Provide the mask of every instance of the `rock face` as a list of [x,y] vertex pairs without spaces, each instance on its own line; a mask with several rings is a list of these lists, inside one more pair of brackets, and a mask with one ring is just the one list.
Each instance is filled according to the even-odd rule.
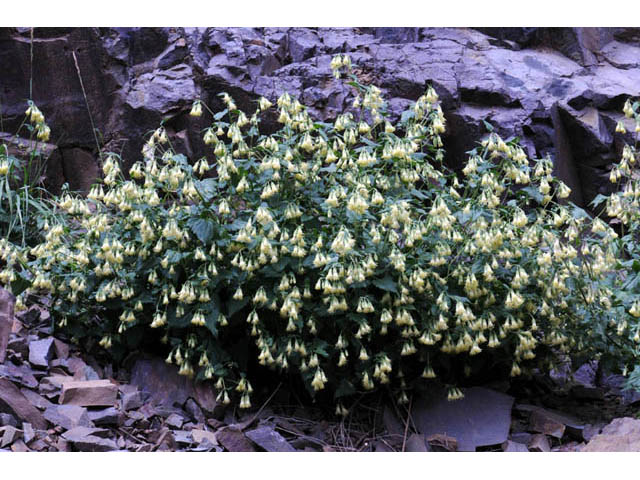
[[636,452],[640,451],[640,420],[626,417],[614,419],[609,425],[605,426],[600,434],[596,436],[581,450],[585,452]]
[[[330,120],[351,104],[349,88],[332,78],[329,63],[335,53],[350,53],[359,76],[380,86],[395,117],[431,83],[442,99],[449,129],[445,141],[450,165],[458,167],[486,130],[483,120],[490,122],[502,136],[519,136],[531,156],[553,155],[558,173],[573,189],[573,201],[585,205],[597,194],[609,191],[608,171],[621,152],[624,136],[613,133],[626,97],[640,95],[640,32],[633,28],[139,28],[36,28],[33,33],[33,97],[52,125],[52,144],[59,145],[47,164],[48,187],[55,191],[66,181],[72,189],[86,191],[100,171],[96,158],[96,139],[103,150],[121,152],[128,165],[139,159],[143,135],[163,121],[179,150],[197,159],[205,153],[197,134],[207,120],[188,117],[191,101],[200,97],[215,110],[221,105],[217,93],[228,91],[241,109],[254,110],[255,101],[261,94],[274,101],[284,90],[298,97],[320,120]],[[9,133],[19,125],[29,93],[31,33],[29,28],[0,28],[0,62],[5,66],[0,74],[4,127]],[[86,101],[79,80],[85,87]]]

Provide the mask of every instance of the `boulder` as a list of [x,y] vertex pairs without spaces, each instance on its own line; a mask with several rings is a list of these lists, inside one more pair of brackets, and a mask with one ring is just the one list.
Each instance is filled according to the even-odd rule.
[[74,405],[54,405],[46,409],[44,413],[44,418],[53,424],[68,430],[79,426],[86,427],[92,427],[94,426],[88,415],[86,408]]
[[626,417],[615,419],[602,429],[601,433],[593,437],[581,451],[586,452],[640,452],[640,420],[632,418]]
[[509,433],[513,398],[507,395],[483,387],[474,387],[463,390],[464,398],[454,401],[448,401],[445,390],[434,391],[431,395],[420,398],[415,401],[413,409],[413,417],[418,432],[429,437],[435,435],[445,435],[455,439],[458,451],[475,451],[476,447],[498,445],[506,441]]
[[60,403],[82,406],[114,406],[117,399],[118,389],[116,385],[107,380],[89,380],[87,381],[71,381],[65,382],[62,386],[62,393],[60,397]]
[[53,344],[53,338],[46,338],[46,339],[31,341],[29,344],[29,362],[34,366],[38,368],[46,368],[49,366],[49,362],[52,358],[54,353]]
[[28,422],[38,429],[46,429],[47,425],[45,419],[36,408],[29,401],[12,382],[4,378],[0,378],[0,412],[8,413],[23,421]]
[[74,445],[79,451],[101,452],[112,451],[119,449],[117,445],[113,440],[99,436],[109,433],[109,431],[100,429],[81,426],[73,428],[62,434],[62,437]]

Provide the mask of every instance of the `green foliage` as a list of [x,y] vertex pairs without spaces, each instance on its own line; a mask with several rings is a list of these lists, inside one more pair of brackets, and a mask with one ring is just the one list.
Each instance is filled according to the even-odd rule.
[[[450,399],[461,397],[457,386],[485,367],[513,376],[553,367],[557,355],[598,356],[624,361],[637,358],[635,350],[619,340],[620,323],[627,322],[623,307],[611,300],[611,277],[616,261],[616,233],[606,224],[565,201],[570,189],[553,176],[550,159],[529,160],[515,139],[505,141],[492,131],[473,151],[459,176],[442,165],[445,122],[435,91],[430,88],[394,126],[387,119],[380,91],[351,76],[356,114],[344,113],[332,125],[312,121],[303,105],[285,93],[277,100],[281,129],[270,135],[259,134],[260,115],[274,106],[264,98],[250,118],[224,93],[225,110],[214,115],[202,138],[213,153],[192,165],[172,149],[162,126],[149,136],[142,157],[124,178],[117,155],[107,155],[103,168],[105,177],[84,200],[65,193],[58,204],[68,215],[67,223],[49,225],[45,241],[30,250],[31,259],[22,275],[31,279],[30,291],[49,291],[57,324],[80,342],[96,341],[118,358],[147,338],[165,343],[169,362],[179,364],[181,373],[215,380],[223,403],[237,396],[242,408],[250,405],[252,365],[300,377],[311,395],[333,394],[339,414],[347,413],[341,398],[386,385],[396,391],[400,401],[407,401],[407,391],[420,383],[438,380],[450,386]],[[347,57],[338,57],[331,63],[337,77],[351,65]],[[198,116],[209,109],[197,100],[191,114]],[[5,244],[3,257],[20,255]]]

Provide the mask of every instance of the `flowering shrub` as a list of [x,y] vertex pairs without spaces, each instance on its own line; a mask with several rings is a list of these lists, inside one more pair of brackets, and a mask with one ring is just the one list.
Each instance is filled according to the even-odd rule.
[[[617,266],[618,274],[612,280],[614,291],[612,314],[623,321],[618,322],[616,342],[630,347],[618,349],[627,353],[626,365],[624,370],[633,369],[629,385],[640,391],[640,330],[640,269],[640,181],[635,170],[640,156],[636,145],[625,145],[620,162],[611,169],[610,181],[621,185],[620,191],[607,197],[598,194],[593,203],[597,206],[604,202],[605,206],[605,213],[613,223],[619,227],[620,235],[615,241],[617,252]],[[632,124],[637,138],[640,133],[640,103],[627,100],[623,109],[627,122]],[[626,134],[625,122],[620,121],[615,129],[617,133]]]
[[[58,205],[68,213],[69,224],[48,225],[45,241],[29,251],[33,260],[20,274],[31,281],[30,289],[51,292],[56,321],[78,341],[94,340],[119,357],[144,338],[156,338],[167,345],[167,362],[180,365],[180,373],[215,380],[223,404],[237,397],[242,408],[250,406],[249,364],[300,376],[311,394],[333,393],[339,415],[348,412],[340,398],[388,384],[404,403],[409,388],[436,379],[448,385],[451,400],[462,396],[457,386],[482,368],[502,369],[513,377],[553,365],[556,354],[593,355],[607,350],[620,320],[606,313],[611,305],[604,278],[615,266],[614,230],[573,205],[559,203],[569,195],[569,188],[553,176],[551,160],[530,160],[515,140],[505,141],[492,132],[471,154],[460,178],[445,168],[441,136],[446,123],[435,92],[431,87],[395,125],[387,120],[384,101],[378,88],[363,85],[352,75],[355,113],[342,113],[333,124],[314,122],[302,104],[285,93],[273,104],[263,97],[250,118],[224,93],[225,110],[215,113],[196,100],[191,115],[212,114],[212,124],[202,134],[215,159],[202,158],[193,165],[173,150],[162,126],[151,134],[143,150],[143,160],[132,165],[129,180],[121,173],[119,156],[110,153],[104,161],[104,180],[84,199],[65,194]],[[278,107],[281,130],[264,136],[258,129],[262,112]],[[332,63],[336,78],[350,68],[348,57],[337,56]],[[10,255],[11,247],[4,245],[3,257]],[[237,347],[249,338],[250,348]]]

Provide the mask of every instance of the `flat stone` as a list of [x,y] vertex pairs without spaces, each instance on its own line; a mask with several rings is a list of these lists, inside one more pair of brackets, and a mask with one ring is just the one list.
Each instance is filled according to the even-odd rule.
[[163,358],[152,358],[144,357],[137,360],[132,367],[130,384],[135,385],[140,391],[150,394],[149,402],[155,405],[161,405],[171,407],[177,405],[181,406],[186,402],[189,397],[193,397],[194,393],[193,382],[185,376],[178,374],[178,369],[173,365],[167,365]]
[[29,422],[37,428],[46,430],[47,424],[41,413],[37,410],[13,383],[6,379],[0,377],[0,411],[11,414],[20,420]]
[[405,451],[410,452],[427,452],[432,451],[426,442],[424,435],[417,434],[413,433],[407,439],[405,447]]
[[531,431],[548,435],[550,435],[556,438],[561,439],[564,434],[566,428],[563,422],[561,422],[552,414],[542,409],[537,409],[531,412],[529,420],[529,424]]
[[114,407],[110,407],[105,409],[93,410],[88,410],[88,415],[91,421],[97,426],[101,426],[112,425],[117,426],[122,423],[123,419],[121,412]]
[[199,444],[206,440],[213,446],[219,445],[217,438],[215,433],[200,429],[192,429],[191,434],[193,441]]
[[125,393],[122,397],[122,410],[127,411],[132,410],[140,408],[143,404],[143,398],[141,392],[137,390]]
[[15,297],[9,292],[3,288],[0,288],[0,364],[4,363],[6,356],[6,351],[9,340],[9,337],[13,329]]
[[175,451],[177,446],[176,441],[174,437],[173,432],[165,428],[161,431],[157,433],[159,434],[152,440],[154,443],[157,451]]
[[7,346],[7,350],[12,350],[15,354],[19,354],[24,359],[28,358],[29,351],[28,342],[27,338],[22,336],[18,337],[11,338],[10,336]]
[[27,388],[36,388],[38,385],[38,381],[33,374],[31,368],[27,365],[16,366],[9,362],[0,366],[0,377],[4,377]]
[[218,441],[228,452],[254,452],[256,451],[253,445],[241,431],[228,429],[224,429],[216,433]]
[[201,409],[195,401],[190,397],[185,404],[184,408],[186,412],[190,415],[192,419],[196,421],[197,423],[204,424],[206,420],[204,415]]
[[29,444],[35,437],[35,432],[31,424],[27,422],[23,422],[22,431],[23,429],[23,439],[26,444]]
[[100,429],[78,426],[62,434],[63,438],[73,444],[77,449],[81,451],[100,452],[113,451],[118,449],[117,443],[110,439],[99,436],[109,431],[100,430]]
[[99,374],[91,367],[84,362],[81,358],[77,357],[71,357],[67,359],[67,365],[69,370],[73,375],[75,379],[79,381],[90,380],[100,380]]
[[53,356],[53,338],[47,338],[45,339],[33,341],[29,343],[29,362],[36,367],[46,368],[49,366],[49,362]]
[[276,431],[273,426],[265,425],[246,432],[246,436],[260,447],[269,452],[292,452],[296,451],[281,434]]
[[540,452],[549,452],[551,448],[547,436],[543,434],[536,434],[532,436],[532,437],[528,445],[529,451]]
[[31,451],[22,440],[16,440],[11,446],[11,450],[14,452],[27,452]]
[[19,430],[12,426],[5,426],[0,428],[0,436],[1,438],[0,443],[0,447],[4,448],[11,445],[14,441],[20,439],[21,435]]
[[476,447],[498,445],[506,441],[509,433],[511,422],[511,410],[513,403],[513,397],[481,387],[473,387],[463,390],[465,398],[455,401],[447,401],[447,393],[443,390],[434,390],[431,395],[419,399],[414,403],[413,416],[418,432],[428,437],[435,434],[444,434],[457,440],[458,451],[475,451]]
[[83,407],[75,405],[54,405],[54,406],[45,410],[44,417],[53,424],[60,426],[68,430],[79,426],[88,427],[92,427],[94,426],[88,415],[87,409]]
[[54,339],[54,351],[57,359],[59,359],[66,360],[69,356],[69,345],[57,339]]
[[586,452],[640,452],[640,420],[628,417],[615,419],[603,428],[600,434],[594,436],[581,451]]
[[582,365],[573,373],[572,377],[572,381],[577,385],[585,387],[594,387],[596,382],[597,373],[598,367],[598,362],[594,360],[595,361],[588,362]]
[[79,381],[67,382],[63,385],[60,400],[60,404],[70,404],[82,406],[112,406],[116,405],[118,389],[116,385],[107,380],[89,380],[87,381]]
[[40,409],[43,410],[55,405],[42,396],[35,392],[26,388],[19,390],[27,399],[31,404]]
[[194,398],[203,411],[210,415],[215,413],[219,406],[216,400],[216,393],[212,382],[205,381],[203,382],[197,382],[194,386],[194,393],[193,391]]
[[[565,413],[543,408],[535,405],[519,404],[515,408],[521,411],[530,412],[530,425],[533,431],[550,435],[556,438],[562,438],[562,434],[566,432],[577,438],[582,434],[580,432],[585,428],[585,424],[572,416]],[[561,434],[560,424],[564,425],[565,429]]]
[[508,440],[502,444],[502,448],[504,452],[529,452],[529,450],[525,444],[511,441],[512,440]]
[[173,434],[175,442],[182,444],[189,444],[193,443],[193,439],[190,431],[178,430],[179,431],[174,431]]
[[48,391],[54,389],[61,389],[65,383],[72,382],[75,380],[72,376],[64,375],[51,375],[41,379],[39,387],[41,390]]
[[170,426],[175,428],[176,429],[180,429],[182,426],[184,422],[184,418],[178,414],[172,413],[166,418],[165,423]]
[[17,427],[18,423],[16,419],[13,415],[6,413],[0,413],[0,427],[5,426],[10,426]]

